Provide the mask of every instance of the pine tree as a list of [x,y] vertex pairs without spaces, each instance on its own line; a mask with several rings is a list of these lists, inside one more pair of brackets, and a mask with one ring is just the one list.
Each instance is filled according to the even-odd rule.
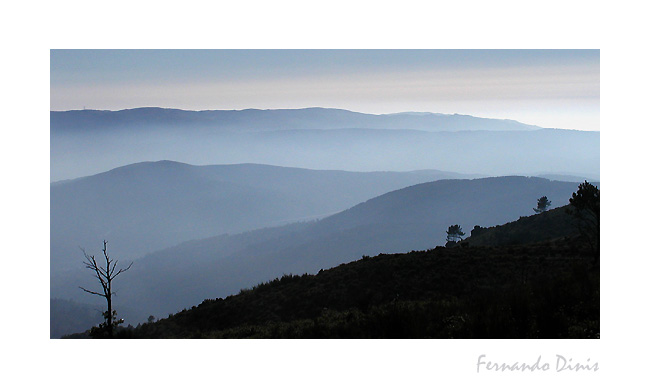
[[598,261],[600,253],[599,249],[600,223],[600,192],[598,188],[587,181],[579,185],[577,192],[574,192],[569,200],[570,205],[573,207],[567,211],[576,218],[576,225],[580,233],[587,241],[593,253],[595,260]]
[[551,203],[546,196],[542,196],[541,198],[537,199],[537,207],[532,209],[537,213],[541,213],[547,211],[551,204]]
[[465,234],[460,226],[461,225],[451,225],[446,232],[447,236],[447,242],[455,242],[460,241]]

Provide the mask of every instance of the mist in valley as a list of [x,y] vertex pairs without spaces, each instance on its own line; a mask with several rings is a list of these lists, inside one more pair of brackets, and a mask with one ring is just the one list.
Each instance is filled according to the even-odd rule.
[[[419,130],[395,128],[401,116],[370,116],[332,109],[332,116],[352,116],[357,121],[326,121],[328,109],[282,111],[274,127],[255,129],[257,111],[235,113],[239,120],[225,124],[213,119],[200,121],[199,113],[176,110],[144,109],[114,112],[111,120],[83,111],[65,113],[64,121],[54,114],[51,132],[51,266],[50,275],[51,297],[59,299],[55,312],[68,305],[90,305],[98,301],[77,289],[91,279],[81,264],[82,249],[96,253],[103,239],[109,241],[111,256],[135,262],[134,269],[122,276],[115,301],[129,324],[143,323],[151,314],[158,318],[196,304],[205,298],[226,296],[285,273],[310,273],[369,255],[431,248],[444,243],[443,231],[451,223],[492,226],[532,213],[531,203],[539,193],[548,195],[556,206],[565,205],[577,182],[599,178],[599,133],[556,129],[542,129],[514,122],[491,121],[465,116],[401,115],[405,122],[415,128],[418,118],[426,119]],[[61,336],[61,315],[53,314],[55,337]],[[468,180],[515,174],[520,178],[486,181]],[[493,125],[497,130],[460,129]],[[443,124],[426,123],[432,118],[446,118]],[[429,190],[413,185],[440,183]],[[382,199],[393,199],[384,206],[374,208]],[[283,129],[298,122],[304,129]],[[420,205],[409,194],[417,189]],[[559,179],[525,179],[522,175]]]
[[[124,165],[146,161],[170,160],[196,165],[252,163],[322,170],[373,171],[406,171],[432,169],[472,175],[495,175],[555,173],[576,175],[599,179],[599,133],[556,129],[542,129],[516,122],[498,121],[459,115],[446,116],[401,114],[392,116],[380,115],[363,115],[374,120],[367,124],[354,117],[348,122],[342,119],[333,123],[323,120],[328,114],[353,113],[340,110],[288,110],[282,113],[281,119],[290,123],[292,115],[299,118],[296,129],[283,129],[287,124],[276,124],[280,129],[259,130],[246,121],[247,111],[236,112],[238,120],[223,126],[218,120],[196,123],[204,112],[141,109],[116,112],[126,117],[116,123],[98,115],[79,123],[73,120],[76,116],[85,117],[88,113],[81,111],[64,113],[67,117],[52,116],[51,145],[51,182],[100,173]],[[445,118],[441,125],[417,126],[413,121],[421,118]],[[159,124],[151,119],[157,115],[175,117],[171,124]],[[405,118],[403,125],[412,127],[397,128],[401,123],[394,118]],[[83,127],[89,120],[98,120],[99,124]],[[355,124],[367,127],[349,127]],[[145,124],[150,119],[155,124]]]
[[[124,326],[148,323],[200,304],[203,300],[228,297],[287,274],[314,274],[347,263],[385,253],[407,253],[448,246],[447,228],[458,223],[469,237],[473,229],[507,224],[532,215],[540,197],[546,196],[554,208],[567,206],[580,182],[600,183],[600,133],[598,125],[599,79],[599,51],[331,50],[102,51],[52,50],[51,57],[50,166],[50,338],[83,332],[98,324],[97,307],[110,295]],[[102,260],[102,242],[107,242],[109,255],[125,268],[110,292],[87,294],[103,275],[94,273],[90,254]],[[87,103],[100,109],[84,109]]]

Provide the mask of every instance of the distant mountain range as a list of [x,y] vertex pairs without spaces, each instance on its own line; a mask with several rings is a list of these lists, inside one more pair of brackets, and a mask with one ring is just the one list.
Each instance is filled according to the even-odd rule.
[[[196,111],[153,108],[142,108],[120,111],[85,110],[50,113],[50,188],[51,298],[62,298],[55,307],[88,313],[87,308],[70,305],[69,298],[92,304],[97,300],[77,288],[95,282],[83,267],[80,247],[93,254],[100,254],[102,240],[108,240],[110,254],[124,262],[136,259],[133,269],[121,276],[115,302],[129,322],[142,321],[151,314],[160,317],[211,297],[223,296],[286,273],[313,272],[367,255],[425,249],[444,243],[444,232],[450,224],[460,224],[468,235],[474,225],[494,226],[531,214],[537,198],[546,195],[556,207],[564,205],[583,179],[600,180],[600,133],[542,128],[513,121],[428,113],[364,114],[344,110],[317,108],[286,110]],[[522,176],[543,176],[557,181]]]
[[573,174],[599,179],[600,133],[554,129],[542,129],[513,121],[479,118],[462,115],[419,114],[371,115],[331,109],[212,111],[200,112],[145,108],[121,111],[83,111],[51,112],[51,182],[91,175],[133,163],[163,160],[181,161],[195,165],[250,163],[324,170],[369,171],[406,171],[432,169],[488,176],[522,174],[529,175],[539,172],[554,174]]
[[167,127],[184,128],[188,130],[208,129],[214,131],[252,131],[301,130],[316,129],[321,130],[355,128],[376,129],[403,129],[435,131],[484,130],[535,130],[541,127],[524,124],[513,120],[490,119],[457,114],[449,115],[426,113],[400,113],[383,115],[367,114],[338,109],[318,108],[262,110],[257,109],[189,111],[176,109],[149,107],[112,111],[90,110],[60,111],[51,111],[50,116],[50,126],[53,133],[76,131],[86,132],[91,131],[128,128]]

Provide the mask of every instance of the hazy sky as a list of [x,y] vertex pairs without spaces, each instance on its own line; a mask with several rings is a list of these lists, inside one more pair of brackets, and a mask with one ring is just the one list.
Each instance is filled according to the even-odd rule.
[[51,50],[50,61],[50,110],[97,109],[113,110],[147,106],[167,107],[194,110],[266,108],[334,107],[369,113],[390,113],[408,111],[467,114],[486,117],[514,119],[539,126],[599,131],[600,69],[600,50]]

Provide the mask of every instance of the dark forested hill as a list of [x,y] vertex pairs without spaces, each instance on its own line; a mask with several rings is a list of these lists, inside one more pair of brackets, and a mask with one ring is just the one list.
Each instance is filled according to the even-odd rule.
[[533,243],[551,240],[557,238],[575,235],[579,233],[575,217],[568,212],[571,207],[569,205],[549,210],[541,214],[526,217],[522,217],[515,221],[487,229],[479,226],[472,229],[471,236],[464,240],[465,244],[475,246],[511,245]]
[[121,299],[123,304],[132,304],[144,310],[143,317],[149,315],[162,316],[195,304],[208,297],[222,297],[249,286],[272,279],[285,273],[312,273],[369,255],[423,250],[445,244],[447,227],[459,223],[468,235],[475,225],[488,226],[503,224],[534,213],[537,197],[546,196],[557,206],[566,205],[578,183],[557,182],[539,178],[503,177],[470,180],[445,180],[417,185],[388,193],[316,222],[297,224],[189,242],[148,255],[138,260],[131,271],[124,275]]
[[[347,338],[423,338],[599,338],[599,266],[588,243],[576,230],[574,218],[566,210],[573,206],[564,206],[536,215],[529,216],[494,227],[473,229],[471,237],[454,246],[402,253],[363,257],[359,260],[300,276],[288,273],[225,298],[207,299],[200,304],[156,322],[122,330],[120,337],[158,338],[208,337],[317,338],[324,337]],[[279,228],[249,233],[247,246],[242,239],[240,248],[258,247],[253,236],[264,235],[266,240],[277,241]],[[314,228],[318,223],[288,226],[283,233],[295,236],[303,229]],[[186,288],[200,280],[195,273],[187,282],[165,287],[160,291]],[[174,272],[183,272],[183,267],[177,267]],[[405,198],[411,203],[417,196]]]
[[511,246],[437,248],[425,251],[369,257],[310,275],[285,275],[223,299],[209,299],[198,305],[152,324],[146,324],[121,335],[125,337],[155,338],[220,337],[229,338],[538,338],[598,338],[600,333],[599,273],[589,251],[580,238],[574,236],[549,242]]

